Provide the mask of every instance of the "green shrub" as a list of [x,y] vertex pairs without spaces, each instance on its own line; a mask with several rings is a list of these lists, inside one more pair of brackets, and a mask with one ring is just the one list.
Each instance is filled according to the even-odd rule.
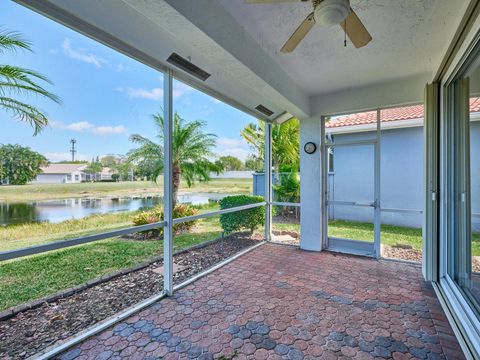
[[[253,233],[260,225],[264,225],[265,217],[265,207],[255,207],[257,208],[248,209],[230,213],[220,215],[220,222],[223,229],[226,234],[247,229],[248,230]],[[234,196],[229,196],[225,197],[219,201],[220,209],[226,209],[251,204],[262,202],[265,200],[260,196],[236,195]]]
[[[296,168],[292,168],[291,172],[285,176],[280,176],[280,184],[274,186],[274,193],[277,201],[284,202],[298,203],[300,200],[300,178]],[[297,207],[293,207],[274,206],[272,216],[281,215],[286,217],[293,216],[298,219],[299,213]]]
[[[164,219],[164,213],[163,206],[157,206],[151,209],[143,211],[135,215],[132,220],[135,226],[149,224],[161,221]],[[187,204],[177,204],[173,211],[173,218],[178,218],[195,215],[199,211]],[[194,226],[197,220],[177,224],[173,226],[174,233],[181,233],[190,229]],[[141,232],[145,238],[163,237],[163,227],[144,231]]]

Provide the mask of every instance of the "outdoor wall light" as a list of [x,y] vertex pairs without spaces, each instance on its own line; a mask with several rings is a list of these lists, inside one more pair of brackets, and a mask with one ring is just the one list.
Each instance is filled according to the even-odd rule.
[[304,146],[304,151],[308,154],[312,154],[316,151],[316,147],[315,143],[311,142],[307,142]]

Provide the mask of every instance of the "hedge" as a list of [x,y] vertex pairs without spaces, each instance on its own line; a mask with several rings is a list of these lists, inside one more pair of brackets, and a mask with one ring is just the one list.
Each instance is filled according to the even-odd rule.
[[[260,206],[258,207],[239,211],[220,215],[220,222],[225,234],[229,234],[235,231],[248,230],[253,233],[259,226],[264,225],[265,219],[265,207]],[[220,209],[225,209],[263,202],[264,198],[260,196],[238,195],[224,197],[224,198],[219,201]]]

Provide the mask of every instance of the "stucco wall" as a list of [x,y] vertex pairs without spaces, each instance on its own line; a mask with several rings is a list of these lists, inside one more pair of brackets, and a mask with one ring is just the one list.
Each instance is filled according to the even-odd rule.
[[300,228],[300,248],[307,250],[320,251],[322,247],[321,238],[323,228],[321,219],[322,209],[322,202],[321,181],[322,177],[321,156],[321,123],[319,118],[312,118],[308,119],[302,119],[300,127],[300,141],[301,147],[308,142],[314,142],[317,146],[317,151],[312,154],[306,154],[302,149],[300,152],[300,162],[301,174],[300,178],[301,194],[300,193],[302,207],[305,211],[301,211]]
[[[423,211],[423,127],[417,127],[398,129],[383,130],[381,136],[381,149],[380,153],[381,165],[380,176],[381,192],[380,199],[382,208],[413,210]],[[374,201],[374,144],[337,147],[334,151],[334,173],[328,175],[328,182],[330,199],[365,203]],[[333,205],[328,208],[330,218],[343,219],[369,222],[373,222],[373,209],[360,207]],[[382,223],[404,226],[422,227],[422,213],[382,212]],[[367,133],[343,134],[334,135],[336,141],[372,138],[374,133]]]
[[35,183],[64,183],[66,180],[66,175],[60,174],[39,174],[34,182]]

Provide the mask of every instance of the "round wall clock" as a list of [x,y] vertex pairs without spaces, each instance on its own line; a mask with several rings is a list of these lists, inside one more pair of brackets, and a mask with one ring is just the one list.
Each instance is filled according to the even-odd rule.
[[313,154],[316,150],[316,145],[312,142],[307,142],[304,146],[304,151],[308,154]]

